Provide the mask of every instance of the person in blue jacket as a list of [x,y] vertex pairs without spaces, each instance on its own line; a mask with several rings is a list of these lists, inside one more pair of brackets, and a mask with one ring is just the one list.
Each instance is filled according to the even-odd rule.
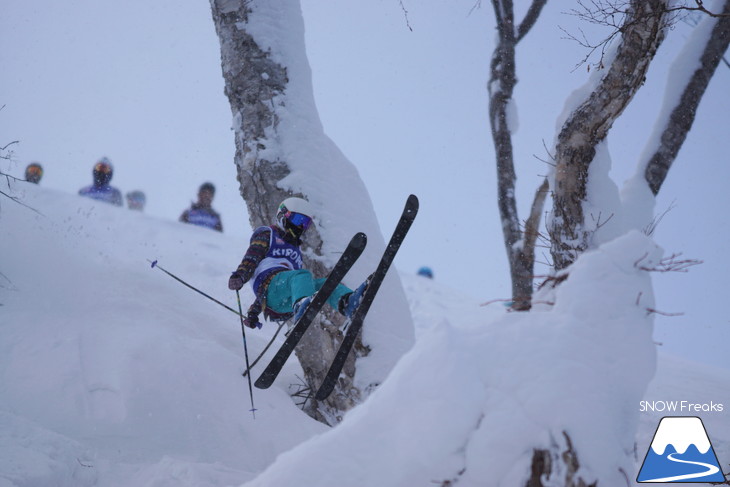
[[122,193],[117,189],[109,185],[113,175],[113,168],[108,158],[104,157],[94,165],[92,173],[93,175],[93,184],[79,190],[79,195],[102,201],[118,206],[122,206],[123,202]]
[[221,232],[223,231],[221,219],[220,215],[212,208],[212,203],[215,193],[215,186],[209,182],[205,182],[200,187],[198,193],[198,202],[192,203],[190,208],[184,211],[180,217],[179,221],[209,228]]
[[[249,281],[257,298],[249,308],[243,324],[251,328],[260,328],[259,315],[263,310],[265,318],[274,321],[283,321],[292,317],[295,323],[303,314],[315,292],[321,288],[326,278],[315,278],[309,270],[303,269],[303,259],[300,247],[304,233],[312,223],[312,209],[309,203],[301,198],[292,197],[286,199],[279,205],[274,225],[260,227],[255,230],[250,240],[249,246],[238,268],[231,274],[228,284],[229,289],[238,291]],[[368,282],[368,280],[354,291],[342,284],[338,285],[327,301],[330,306],[349,318],[359,304]]]

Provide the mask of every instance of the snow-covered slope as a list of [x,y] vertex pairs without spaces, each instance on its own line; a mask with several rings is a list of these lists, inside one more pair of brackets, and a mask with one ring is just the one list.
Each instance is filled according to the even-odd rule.
[[[247,382],[240,374],[245,369],[240,322],[235,314],[198,295],[150,266],[146,259],[159,259],[160,265],[236,309],[236,298],[226,287],[229,272],[237,266],[246,244],[206,229],[157,219],[83,198],[25,185],[24,202],[42,213],[43,217],[4,200],[0,217],[3,284],[0,311],[0,485],[206,486],[239,484],[272,462],[276,455],[326,428],[297,410],[284,389],[300,372],[295,361],[288,363],[279,386],[265,392],[256,390],[254,398],[262,413],[252,420]],[[246,333],[252,356],[262,350],[277,327],[271,323],[262,330]],[[247,304],[252,298],[247,286],[241,300]]]
[[[660,355],[656,375],[645,394],[640,388],[647,371],[634,370],[628,384],[621,384],[627,364],[652,361],[651,352],[633,334],[646,332],[643,312],[610,315],[610,302],[636,298],[634,286],[646,284],[632,269],[633,258],[623,252],[651,244],[637,236],[594,254],[563,297],[564,309],[534,313],[535,317],[506,313],[499,302],[483,307],[433,280],[402,274],[416,325],[417,344],[365,404],[349,413],[341,425],[331,430],[300,412],[287,393],[301,371],[292,359],[271,390],[254,390],[256,418],[251,417],[247,383],[240,375],[244,367],[240,322],[233,313],[211,302],[150,267],[146,259],[159,259],[160,265],[235,308],[235,298],[226,287],[228,272],[239,262],[244,242],[201,228],[155,218],[35,186],[17,184],[15,192],[42,215],[4,199],[0,213],[0,486],[171,486],[292,485],[295,479],[303,485],[425,485],[459,478],[459,485],[515,485],[532,447],[550,441],[545,432],[557,426],[572,427],[571,434],[593,473],[621,463],[613,447],[625,444],[633,423],[638,423],[633,464],[625,465],[629,478],[635,476],[660,418],[668,412],[641,412],[640,400],[724,404],[724,411],[690,412],[702,418],[723,468],[730,471],[730,372]],[[250,357],[257,356],[276,329],[271,323],[262,330],[246,332]],[[604,293],[603,304],[586,305],[584,297],[594,294],[597,285]],[[597,442],[587,434],[598,429],[607,436]],[[589,287],[584,279],[590,276],[603,276]],[[246,303],[252,298],[247,287],[241,298]],[[596,315],[605,317],[591,327]]]

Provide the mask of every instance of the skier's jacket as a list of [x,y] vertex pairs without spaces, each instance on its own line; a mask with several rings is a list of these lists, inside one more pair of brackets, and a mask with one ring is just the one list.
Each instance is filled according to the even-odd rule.
[[238,273],[244,282],[250,282],[257,299],[249,309],[249,314],[260,314],[262,310],[268,319],[281,320],[288,318],[289,314],[278,313],[266,306],[266,296],[269,284],[274,276],[279,272],[303,269],[303,259],[300,247],[301,241],[292,237],[276,226],[263,226],[256,229],[251,238],[249,247],[236,272]]
[[118,206],[122,206],[123,204],[122,193],[117,189],[107,184],[99,186],[93,185],[85,187],[79,190],[79,195],[80,195],[109,203]]
[[179,220],[183,222],[205,227],[213,229],[222,232],[222,225],[220,215],[210,207],[203,206],[197,203],[193,203],[190,208],[184,211]]

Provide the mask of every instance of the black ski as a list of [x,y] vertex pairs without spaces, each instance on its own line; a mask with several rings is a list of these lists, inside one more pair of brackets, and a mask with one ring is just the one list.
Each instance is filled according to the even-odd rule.
[[392,236],[376,269],[372,276],[359,306],[351,318],[346,334],[323,382],[316,393],[315,398],[320,401],[326,399],[332,392],[336,384],[346,360],[363,325],[364,320],[384,278],[418,212],[419,203],[416,195],[410,195]]
[[360,255],[362,254],[367,242],[367,236],[361,232],[353,236],[350,242],[319,291],[314,296],[311,302],[302,316],[294,326],[286,339],[271,361],[255,382],[256,387],[262,389],[270,387],[300,340],[322,307]]

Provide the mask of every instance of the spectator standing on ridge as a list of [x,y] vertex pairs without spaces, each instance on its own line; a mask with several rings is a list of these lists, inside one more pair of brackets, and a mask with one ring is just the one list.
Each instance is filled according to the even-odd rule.
[[43,169],[41,165],[37,162],[33,162],[26,167],[25,174],[25,180],[38,185],[43,175]]
[[127,205],[129,209],[140,211],[143,211],[146,203],[146,197],[144,192],[137,190],[126,193]]
[[198,193],[198,202],[192,203],[190,208],[184,211],[180,217],[179,221],[209,228],[222,232],[223,230],[220,216],[211,206],[215,193],[215,186],[209,182],[205,182],[200,187]]
[[116,188],[109,185],[113,175],[113,168],[108,158],[104,157],[94,165],[92,173],[93,175],[93,184],[79,190],[79,195],[102,201],[118,206],[123,206],[123,200],[121,192]]

